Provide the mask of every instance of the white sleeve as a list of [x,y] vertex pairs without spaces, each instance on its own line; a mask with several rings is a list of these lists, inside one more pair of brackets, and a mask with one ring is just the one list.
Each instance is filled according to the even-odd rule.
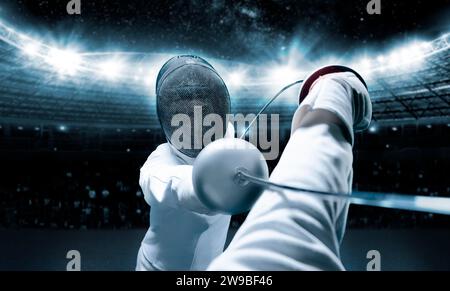
[[[345,201],[332,199],[324,199],[318,195],[291,191],[272,191],[268,190],[258,199],[244,223],[225,252],[210,264],[209,270],[344,270],[339,251],[340,240],[344,231],[348,205]],[[325,125],[318,125],[313,127],[298,129],[291,138],[276,168],[269,179],[274,182],[310,189],[326,191],[347,193],[351,190],[352,170],[352,148],[344,139],[338,128]]]
[[203,214],[210,214],[210,210],[200,202],[194,192],[192,182],[192,165],[186,164],[180,158],[175,155],[169,145],[166,143],[159,146],[149,157],[141,169],[139,183],[143,192],[146,202],[151,206],[158,204],[163,204],[170,207],[177,208],[184,208],[188,210]]

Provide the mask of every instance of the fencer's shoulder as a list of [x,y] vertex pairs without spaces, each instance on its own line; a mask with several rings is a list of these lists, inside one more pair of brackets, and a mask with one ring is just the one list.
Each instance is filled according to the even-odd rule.
[[140,171],[147,169],[152,169],[154,170],[159,168],[162,166],[174,166],[183,164],[181,160],[176,156],[168,143],[163,143],[156,148],[149,156]]
[[164,143],[162,144],[161,144],[154,150],[150,156],[150,158],[153,154],[153,156],[165,154],[172,154],[171,149],[169,143]]
[[174,160],[174,157],[171,149],[169,144],[167,143],[162,143],[164,144],[160,144],[149,156],[146,162],[154,160],[155,161],[160,161],[158,160],[167,161]]

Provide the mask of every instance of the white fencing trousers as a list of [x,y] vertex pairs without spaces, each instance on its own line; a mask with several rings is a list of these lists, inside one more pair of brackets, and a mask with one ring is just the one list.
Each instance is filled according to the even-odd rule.
[[[340,258],[339,246],[345,229],[348,207],[348,203],[337,198],[326,197],[304,192],[267,190],[257,201],[226,251],[214,260],[208,268],[210,270],[345,270]],[[315,190],[350,193],[353,173],[352,168],[353,157],[351,145],[345,141],[340,130],[334,125],[323,124],[296,130],[290,139],[277,166],[269,179],[274,182]]]

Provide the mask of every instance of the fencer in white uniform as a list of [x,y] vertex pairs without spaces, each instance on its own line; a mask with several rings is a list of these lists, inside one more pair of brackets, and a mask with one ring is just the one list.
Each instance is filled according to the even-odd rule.
[[[139,252],[137,270],[201,270],[208,266],[207,270],[344,270],[339,249],[345,229],[348,207],[348,203],[341,199],[320,196],[306,192],[266,190],[256,202],[226,251],[219,255],[223,246],[230,217],[222,215],[204,215],[209,212],[199,201],[192,189],[190,161],[177,154],[170,145],[166,144],[159,147],[150,157],[142,169],[140,182],[147,201],[152,206],[151,225]],[[352,150],[354,139],[353,131],[367,128],[370,123],[372,111],[370,98],[366,87],[352,72],[327,74],[316,81],[294,115],[290,140],[270,178],[272,182],[308,189],[351,194],[353,173],[352,166],[353,159]]]
[[[165,63],[157,76],[156,97],[158,118],[168,142],[160,145],[149,157],[141,169],[139,182],[146,201],[151,206],[150,217],[150,226],[141,244],[137,259],[136,270],[205,270],[214,258],[223,252],[231,215],[213,213],[200,202],[193,190],[192,175],[192,165],[201,148],[194,146],[199,140],[204,144],[205,128],[202,120],[196,120],[196,110],[200,109],[204,115],[215,114],[224,120],[230,109],[230,98],[225,84],[215,69],[206,61],[200,57],[189,55],[175,56]],[[193,125],[182,138],[183,142],[187,139],[187,144],[179,144],[180,140],[176,138],[178,129],[176,119],[179,115],[188,125]],[[214,137],[234,137],[234,128],[223,122],[221,134]]]
[[[209,266],[208,270],[345,270],[340,258],[339,246],[345,229],[348,206],[344,199],[328,198],[305,192],[266,190],[254,205],[247,218],[236,234],[226,251]],[[302,188],[330,192],[351,193],[352,187],[352,148],[354,140],[353,129],[360,130],[367,128],[370,122],[372,110],[370,98],[366,87],[352,72],[327,74],[316,81],[294,116],[291,136],[278,164],[270,177],[270,181]]]
[[[150,219],[150,226],[141,244],[137,260],[136,270],[205,270],[212,260],[223,252],[230,221],[230,215],[213,213],[200,202],[193,189],[192,180],[192,166],[194,159],[182,154],[169,143],[163,143],[149,157],[141,169],[139,182],[146,201],[151,206]],[[234,128],[229,125],[225,138],[234,136]]]

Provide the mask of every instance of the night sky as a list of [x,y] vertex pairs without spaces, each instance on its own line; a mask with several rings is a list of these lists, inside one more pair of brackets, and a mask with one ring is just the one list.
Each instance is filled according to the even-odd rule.
[[280,0],[251,1],[201,0],[182,1],[128,0],[82,0],[82,16],[69,16],[65,8],[68,0],[28,0],[6,1],[2,0],[0,16],[18,28],[45,37],[56,39],[64,39],[83,43],[87,50],[111,50],[157,52],[192,50],[219,58],[239,60],[256,60],[262,58],[274,58],[297,40],[304,49],[303,53],[308,57],[315,58],[325,50],[331,51],[336,54],[368,47],[372,49],[382,48],[395,41],[407,40],[415,37],[434,38],[450,29],[450,1],[405,1],[381,0],[382,8],[382,15],[367,15],[366,5],[370,0],[325,0],[321,1],[313,0],[300,1]]

